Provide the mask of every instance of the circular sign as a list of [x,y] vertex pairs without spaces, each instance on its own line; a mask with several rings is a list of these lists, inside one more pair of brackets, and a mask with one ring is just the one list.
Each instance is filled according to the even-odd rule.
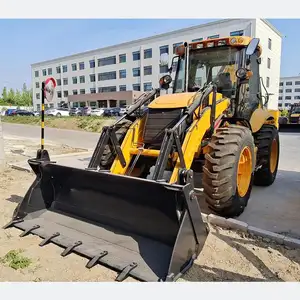
[[47,101],[50,102],[53,100],[54,92],[56,86],[56,82],[54,78],[50,77],[51,78],[46,79],[45,83],[44,94]]

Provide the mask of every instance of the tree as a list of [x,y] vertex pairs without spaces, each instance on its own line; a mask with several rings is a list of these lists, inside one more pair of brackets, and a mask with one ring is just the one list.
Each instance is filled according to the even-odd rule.
[[6,102],[7,100],[7,88],[5,87],[4,86],[2,94],[2,98],[3,102]]
[[281,116],[285,116],[284,117],[288,116],[288,110],[284,109],[281,111]]
[[13,105],[14,103],[15,105],[15,93],[13,89],[11,88],[8,93],[7,96],[7,100],[6,100],[8,103]]

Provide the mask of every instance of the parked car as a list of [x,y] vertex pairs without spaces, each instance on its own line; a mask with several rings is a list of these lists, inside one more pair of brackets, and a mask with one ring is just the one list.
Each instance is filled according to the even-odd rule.
[[94,108],[96,109],[92,109],[91,112],[91,116],[102,116],[104,112],[104,109],[102,108]]
[[65,116],[69,116],[69,112],[68,108],[60,108],[54,109],[56,108],[52,108],[45,111],[45,115],[50,116],[54,116],[58,117]]
[[12,116],[17,116],[15,115],[22,116],[34,116],[34,113],[30,111],[24,110],[15,110],[9,115]]
[[40,116],[40,112],[38,111],[33,111],[34,116]]
[[122,107],[121,109],[120,107],[120,114],[123,115],[127,112],[127,108],[126,107]]
[[11,115],[15,110],[16,112],[16,109],[7,109],[5,112],[6,117],[7,116]]
[[85,116],[91,116],[91,114],[92,108],[90,107],[84,107],[82,110],[82,115]]
[[70,109],[69,114],[71,116],[82,116],[82,108],[78,107],[74,107]]
[[120,108],[118,107],[114,107],[112,108],[108,108],[104,110],[103,116],[109,116],[107,117],[115,116],[119,116],[121,115],[120,110]]

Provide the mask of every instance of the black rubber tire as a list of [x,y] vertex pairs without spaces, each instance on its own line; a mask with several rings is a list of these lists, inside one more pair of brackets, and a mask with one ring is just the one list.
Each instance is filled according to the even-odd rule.
[[[226,127],[219,128],[213,136],[209,145],[209,151],[205,156],[205,163],[203,167],[203,184],[205,199],[210,209],[219,215],[226,218],[239,216],[244,210],[248,203],[253,185],[253,176],[255,164],[255,150],[253,135],[249,128],[237,125],[230,125]],[[252,158],[251,176],[249,186],[247,191],[243,197],[239,195],[237,187],[237,179],[238,165],[241,153],[244,147],[249,147]]]
[[[100,161],[100,165],[101,169],[106,169],[107,171],[111,167],[114,160],[116,156],[116,154],[111,144],[110,144],[106,146]],[[130,126],[131,126],[132,122],[129,120],[124,119],[123,121],[117,124],[116,128],[116,134],[118,142],[121,144],[123,141]]]
[[[257,160],[258,164],[263,166],[254,173],[254,184],[258,186],[268,186],[272,185],[275,180],[277,173],[279,160],[280,146],[279,139],[279,135],[278,131],[276,127],[272,125],[263,125],[261,129],[256,133],[254,134],[255,144],[258,149],[257,152]],[[272,143],[275,138],[277,142],[277,149],[278,153],[276,167],[274,171],[275,172],[271,172],[270,164],[271,160],[270,161],[271,155]]]

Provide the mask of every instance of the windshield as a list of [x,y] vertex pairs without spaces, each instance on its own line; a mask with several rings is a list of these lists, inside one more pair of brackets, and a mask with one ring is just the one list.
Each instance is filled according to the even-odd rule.
[[[212,81],[216,81],[220,93],[226,93],[230,98],[235,88],[236,78],[235,72],[238,68],[239,64],[240,51],[235,48],[229,47],[223,47],[221,48],[214,48],[202,50],[191,50],[189,57],[188,91],[193,91],[203,87],[206,84]],[[184,91],[185,63],[184,58],[179,60],[178,72],[175,79],[174,92],[179,93]]]

